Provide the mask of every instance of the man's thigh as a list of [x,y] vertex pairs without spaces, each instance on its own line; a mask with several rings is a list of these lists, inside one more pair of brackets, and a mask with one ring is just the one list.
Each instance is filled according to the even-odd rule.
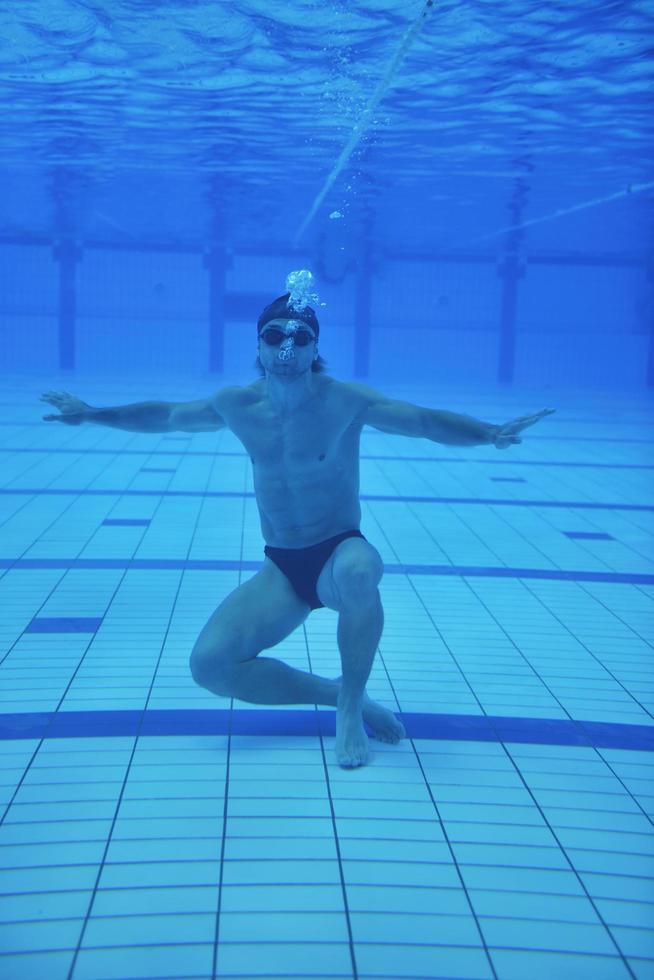
[[211,616],[197,640],[193,652],[193,657],[212,656],[225,657],[234,662],[250,659],[263,650],[275,646],[297,628],[306,618],[310,611],[309,605],[299,598],[284,575],[270,559],[266,558],[261,570],[226,597]]

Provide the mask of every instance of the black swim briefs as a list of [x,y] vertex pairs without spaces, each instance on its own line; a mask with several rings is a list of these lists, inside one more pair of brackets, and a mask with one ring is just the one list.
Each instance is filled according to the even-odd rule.
[[290,582],[298,596],[310,605],[312,610],[325,606],[320,602],[316,590],[317,582],[323,567],[339,543],[349,537],[359,537],[366,540],[359,530],[350,530],[308,547],[296,549],[280,548],[265,546],[264,552],[280,569]]

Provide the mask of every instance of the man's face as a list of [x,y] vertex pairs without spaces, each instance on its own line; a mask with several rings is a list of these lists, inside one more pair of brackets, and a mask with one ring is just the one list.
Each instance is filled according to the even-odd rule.
[[278,318],[266,323],[259,337],[258,349],[260,362],[265,370],[277,374],[299,374],[311,369],[312,361],[318,356],[314,330],[301,320]]

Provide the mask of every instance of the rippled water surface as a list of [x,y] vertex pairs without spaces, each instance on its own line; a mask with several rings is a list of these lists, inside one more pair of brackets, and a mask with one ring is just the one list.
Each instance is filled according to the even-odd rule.
[[[292,0],[193,0],[170,2],[139,0],[7,0],[0,8],[0,81],[4,102],[0,123],[5,169],[42,172],[44,180],[76,180],[79,185],[132,179],[147,198],[149,180],[176,179],[178,189],[186,180],[191,211],[195,184],[210,198],[225,200],[224,214],[240,214],[251,227],[295,221],[305,213],[359,119],[409,25],[425,8],[424,1],[400,3],[395,0]],[[372,200],[388,199],[388,214],[403,213],[409,232],[426,212],[437,219],[440,200],[479,205],[504,181],[523,180],[542,211],[651,180],[652,138],[652,5],[641,0],[442,1],[431,8],[326,204],[325,214]],[[6,221],[16,226],[21,220],[5,202]],[[111,212],[103,221],[125,224]]]

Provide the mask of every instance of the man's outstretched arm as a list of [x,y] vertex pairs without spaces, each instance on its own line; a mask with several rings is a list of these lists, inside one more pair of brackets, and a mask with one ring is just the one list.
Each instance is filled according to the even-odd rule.
[[520,432],[546,415],[551,414],[556,409],[544,409],[532,415],[520,417],[503,424],[492,424],[469,416],[438,409],[431,409],[389,398],[364,385],[352,384],[351,386],[368,399],[368,405],[363,415],[364,423],[385,432],[423,438],[447,445],[471,446],[489,444],[502,448],[521,442]]
[[114,407],[100,408],[91,406],[69,393],[49,391],[43,394],[40,400],[47,402],[57,408],[61,414],[43,416],[44,421],[57,421],[72,425],[89,422],[136,432],[203,431],[213,431],[225,427],[225,422],[215,405],[218,399],[215,395],[199,401],[180,403],[152,401]]

